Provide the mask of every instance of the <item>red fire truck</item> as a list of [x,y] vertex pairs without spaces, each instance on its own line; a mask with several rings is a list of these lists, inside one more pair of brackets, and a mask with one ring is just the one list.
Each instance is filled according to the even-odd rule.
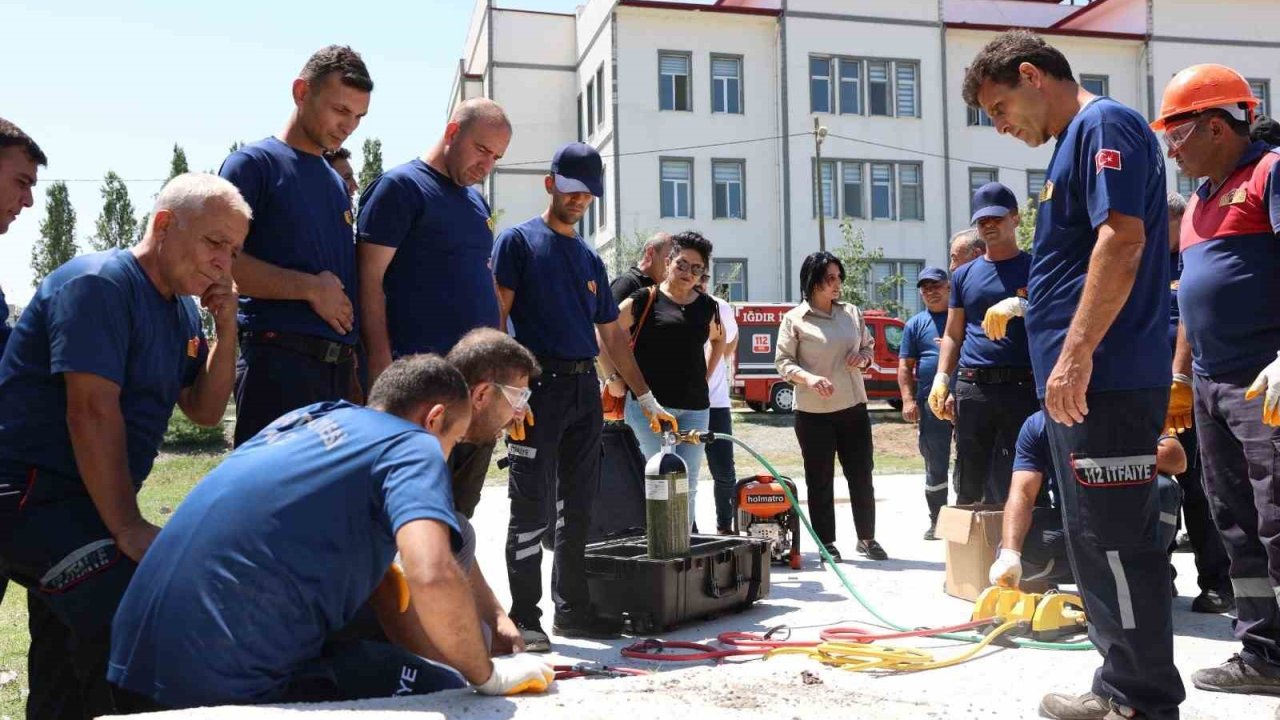
[[[735,394],[754,410],[762,412],[772,408],[775,412],[790,413],[794,408],[794,390],[791,384],[783,380],[776,370],[775,357],[778,330],[783,315],[796,305],[789,303],[735,303],[734,308],[739,330],[739,341],[735,359],[733,387]],[[897,384],[898,353],[903,334],[904,322],[882,312],[873,310],[863,312],[867,327],[875,333],[875,356],[869,369],[863,373],[869,399],[886,399],[892,407],[901,408],[901,399]]]

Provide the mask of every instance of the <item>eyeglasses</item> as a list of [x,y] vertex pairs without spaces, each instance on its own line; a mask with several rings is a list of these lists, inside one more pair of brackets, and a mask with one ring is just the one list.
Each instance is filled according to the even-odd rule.
[[1166,148],[1170,152],[1177,152],[1184,145],[1195,130],[1199,125],[1202,115],[1197,115],[1192,119],[1165,130],[1163,137],[1163,142]]
[[492,383],[501,390],[505,398],[512,408],[514,412],[519,413],[524,411],[532,394],[532,390],[528,388],[518,388],[498,383]]
[[682,258],[677,258],[675,262],[676,268],[682,272],[691,274],[699,278],[706,269],[706,266],[701,264],[690,264]]

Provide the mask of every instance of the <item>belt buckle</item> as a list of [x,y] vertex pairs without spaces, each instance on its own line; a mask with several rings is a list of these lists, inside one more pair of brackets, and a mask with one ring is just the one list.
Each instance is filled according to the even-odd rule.
[[336,364],[339,360],[341,349],[339,343],[328,342],[324,358],[324,362]]

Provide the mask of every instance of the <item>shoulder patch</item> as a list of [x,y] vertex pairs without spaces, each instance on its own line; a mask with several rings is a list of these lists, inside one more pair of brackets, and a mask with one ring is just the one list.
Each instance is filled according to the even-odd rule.
[[1100,149],[1095,156],[1095,174],[1099,174],[1105,169],[1122,170],[1122,158],[1121,154],[1118,150],[1110,149]]

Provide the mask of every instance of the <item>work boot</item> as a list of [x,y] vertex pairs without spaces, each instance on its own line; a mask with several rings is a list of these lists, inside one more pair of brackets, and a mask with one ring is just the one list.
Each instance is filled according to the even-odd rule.
[[551,651],[551,644],[548,636],[537,621],[528,623],[513,619],[513,622],[520,631],[525,644],[525,652],[538,653],[546,653]]
[[881,561],[888,559],[887,553],[875,539],[869,540],[860,540],[856,547],[857,552],[873,560]]
[[934,541],[938,540],[936,533],[936,523],[930,525],[929,529],[924,533],[923,538],[926,541]]
[[1042,717],[1049,718],[1053,720],[1107,720],[1111,715],[1111,706],[1110,702],[1090,692],[1076,696],[1059,693],[1052,693],[1045,695],[1042,699],[1039,710]]
[[1191,608],[1192,612],[1211,614],[1219,614],[1227,612],[1235,608],[1235,601],[1232,593],[1212,589],[1204,591],[1192,601]]
[[1244,660],[1239,654],[1235,654],[1227,661],[1217,667],[1199,670],[1193,673],[1191,677],[1193,683],[1198,689],[1215,692],[1280,695],[1280,670],[1263,670]]
[[556,610],[553,623],[553,632],[560,636],[569,638],[614,639],[622,635],[623,624],[621,618],[610,618],[598,615],[593,608],[584,611],[565,613]]

